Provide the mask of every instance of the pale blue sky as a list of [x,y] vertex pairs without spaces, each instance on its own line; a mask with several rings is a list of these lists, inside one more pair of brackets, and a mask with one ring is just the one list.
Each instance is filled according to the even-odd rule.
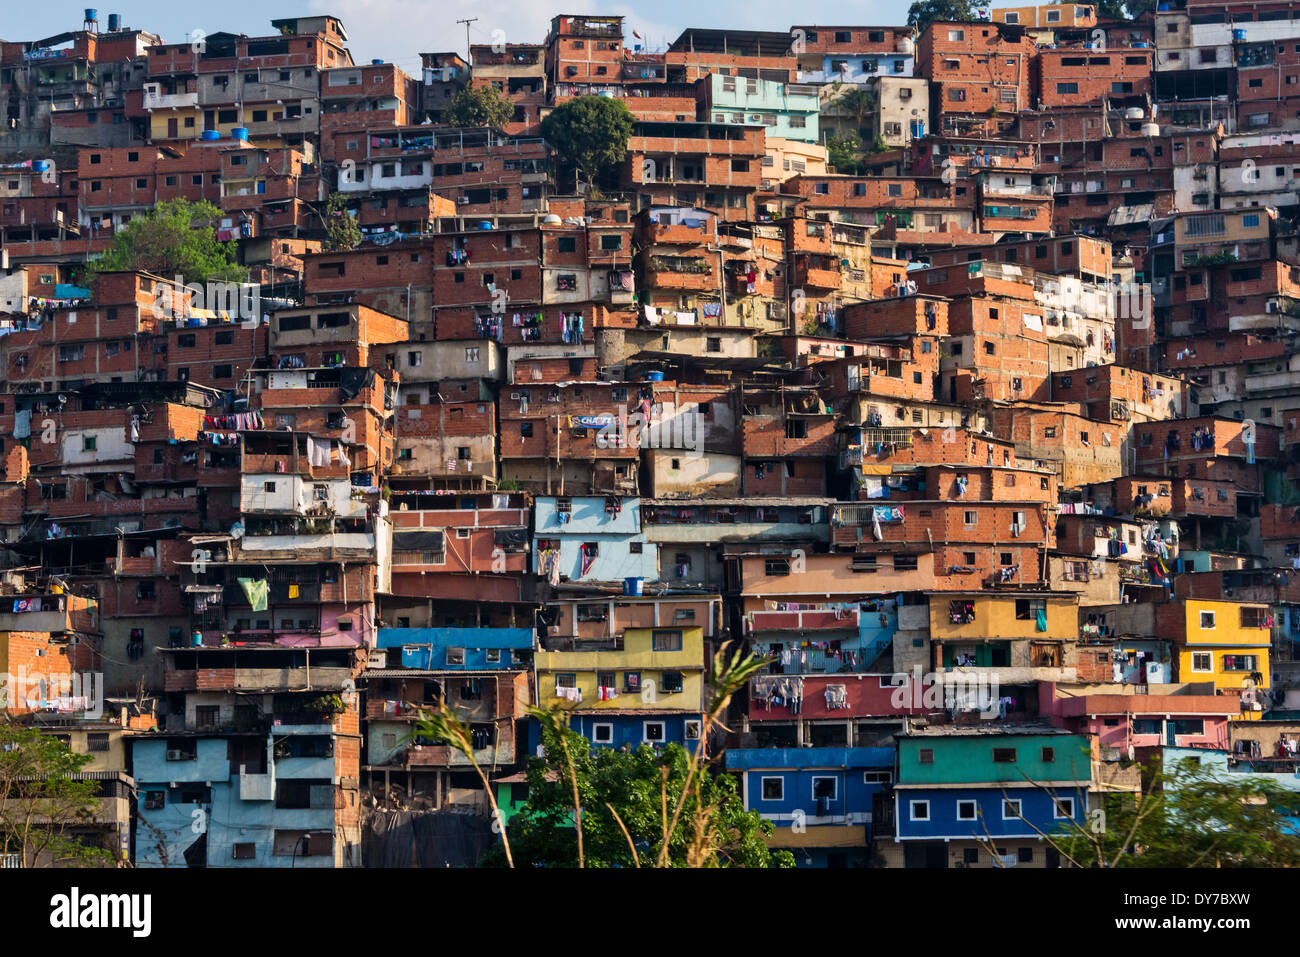
[[[328,13],[341,18],[349,34],[351,55],[361,63],[380,57],[417,74],[420,52],[453,49],[464,54],[465,28],[454,21],[477,16],[469,34],[474,43],[493,43],[493,31],[500,30],[506,42],[542,42],[551,16],[559,14],[611,14],[627,16],[628,45],[635,42],[630,33],[635,28],[651,45],[660,48],[689,26],[786,31],[794,23],[879,25],[905,22],[909,0],[801,0],[792,4],[767,0],[716,0],[707,4],[685,0],[655,0],[654,4],[591,0],[566,5],[555,0],[233,0],[120,0],[97,3],[101,31],[106,29],[108,13],[121,13],[124,26],[151,30],[170,42],[183,42],[194,29],[262,35],[270,33],[270,19]],[[40,3],[5,0],[0,7],[0,36],[9,41],[33,40],[80,28],[86,3],[49,0]]]

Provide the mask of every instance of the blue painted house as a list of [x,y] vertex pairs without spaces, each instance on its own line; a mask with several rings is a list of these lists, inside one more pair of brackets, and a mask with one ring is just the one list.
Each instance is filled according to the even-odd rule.
[[876,747],[819,747],[810,748],[748,748],[727,750],[726,769],[739,773],[746,810],[756,810],[777,826],[777,832],[767,841],[771,847],[791,850],[798,866],[829,867],[868,866],[876,805],[892,783],[895,749]]
[[658,578],[658,546],[647,541],[641,526],[640,499],[614,496],[585,496],[581,497],[538,497],[534,504],[534,567],[539,575],[552,581],[615,583],[632,577],[654,582]]
[[365,765],[370,783],[388,789],[395,773],[407,793],[440,794],[446,773],[471,767],[466,755],[443,744],[412,739],[412,731],[421,711],[444,701],[469,729],[476,760],[483,766],[499,768],[514,764],[519,758],[517,728],[531,702],[531,668],[534,644],[533,628],[483,627],[429,627],[421,628],[380,628],[377,637],[378,648],[388,655],[387,667],[371,667],[360,676],[365,695]]
[[1048,727],[945,726],[915,731],[899,736],[894,801],[895,834],[892,846],[881,848],[890,866],[921,867],[1060,867],[1059,854],[1040,836],[1086,824],[1092,777],[1092,747],[1089,735],[1064,733]]
[[137,867],[317,867],[360,866],[360,844],[343,841],[336,810],[336,735],[329,723],[297,725],[277,724],[264,734],[168,737],[160,735],[129,740],[138,795],[138,811],[135,838]]

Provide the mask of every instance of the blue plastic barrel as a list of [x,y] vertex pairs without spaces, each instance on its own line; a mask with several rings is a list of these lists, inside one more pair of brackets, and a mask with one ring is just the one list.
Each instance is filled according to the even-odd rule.
[[654,371],[646,373],[646,381],[659,382],[664,381],[664,372]]
[[233,139],[238,140],[247,141],[249,137],[249,131],[247,128],[237,127],[232,129],[231,134]]
[[643,593],[643,587],[644,579],[640,577],[628,577],[624,579],[624,587],[623,594],[630,597],[641,596]]
[[219,131],[215,130],[203,130],[201,134],[201,141],[217,141],[221,139],[221,135]]

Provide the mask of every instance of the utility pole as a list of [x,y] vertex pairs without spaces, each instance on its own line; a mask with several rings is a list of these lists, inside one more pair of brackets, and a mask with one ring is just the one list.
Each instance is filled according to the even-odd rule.
[[467,62],[471,62],[470,49],[470,24],[477,21],[478,18],[470,18],[455,21],[459,24],[464,24],[466,29],[467,45]]

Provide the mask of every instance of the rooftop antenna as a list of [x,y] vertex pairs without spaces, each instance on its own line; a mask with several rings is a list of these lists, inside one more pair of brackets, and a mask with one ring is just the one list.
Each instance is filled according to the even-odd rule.
[[472,59],[470,47],[470,24],[477,21],[478,18],[469,18],[455,21],[459,24],[464,24],[466,29],[467,45],[467,58],[472,64]]

